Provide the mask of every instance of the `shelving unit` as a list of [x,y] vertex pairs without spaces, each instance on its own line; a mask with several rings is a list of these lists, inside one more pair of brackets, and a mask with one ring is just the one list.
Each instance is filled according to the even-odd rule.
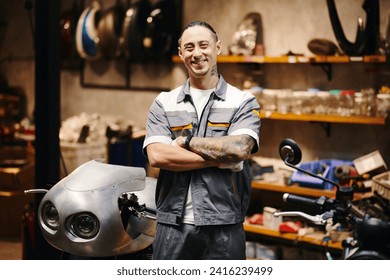
[[287,192],[292,194],[299,195],[314,197],[326,196],[332,198],[336,197],[335,196],[335,191],[331,190],[327,190],[301,187],[297,185],[285,186],[287,185],[280,185],[272,183],[268,183],[264,181],[252,181],[252,188],[267,191],[278,192],[283,193],[287,193]]
[[[276,230],[267,228],[261,225],[251,224],[246,220],[244,224],[244,229],[249,235],[261,240],[270,241],[273,243],[280,243],[311,248],[317,250],[328,250],[340,254],[342,250],[342,242],[340,241],[334,242],[328,239],[324,232],[319,231],[301,236],[296,233],[282,233]],[[261,191],[275,193],[286,193],[309,197],[316,197],[325,196],[329,198],[335,198],[335,190],[328,190],[302,187],[296,184],[287,186],[274,183],[270,183],[263,181],[256,180],[252,182],[252,188]],[[365,194],[355,193],[355,199],[361,199],[365,197]]]
[[306,245],[313,245],[317,247],[327,247],[341,251],[342,249],[342,245],[340,241],[334,242],[330,240],[324,243],[325,234],[317,232],[301,236],[295,233],[281,233],[278,231],[272,230],[260,225],[255,225],[245,222],[244,225],[244,230],[247,232],[259,235],[267,238],[276,239],[283,241],[291,242],[296,243],[302,243]]
[[316,122],[320,124],[325,131],[327,136],[329,137],[331,133],[331,124],[334,123],[355,124],[374,125],[387,125],[385,124],[390,121],[383,117],[374,117],[354,116],[342,117],[344,116],[330,115],[306,114],[301,114],[299,115],[290,113],[284,114],[277,112],[266,111],[262,111],[260,115],[262,119],[278,120],[297,121]]
[[[357,57],[345,56],[281,56],[277,57],[269,56],[240,56],[220,55],[218,58],[218,63],[245,63],[268,64],[278,64],[276,63],[285,64],[296,64],[300,63],[317,64],[321,65],[326,64],[329,68],[331,64],[340,63],[355,63],[359,62],[364,63],[387,63],[387,56],[379,55],[361,56]],[[298,121],[306,121],[326,123],[325,128],[329,136],[330,130],[330,123],[362,124],[375,125],[385,125],[386,121],[386,117],[375,117],[353,116],[345,117],[334,115],[303,114],[299,115],[289,113],[287,114],[277,113],[279,112],[262,111],[260,116],[264,119]],[[175,63],[181,62],[180,56],[173,56],[171,60]]]
[[[351,63],[355,62],[374,63],[383,63],[387,62],[386,56],[382,55],[356,56],[286,56],[249,56],[227,55],[219,55],[218,58],[218,63],[257,63],[261,64],[270,63],[289,63],[293,64],[298,63]],[[171,60],[175,63],[181,62],[180,56],[173,56]]]
[[373,117],[355,116],[351,116],[345,117],[334,115],[329,115],[307,114],[301,114],[299,115],[290,113],[284,114],[276,112],[262,111],[260,116],[264,119],[280,120],[301,121],[323,122],[330,123],[337,123],[360,124],[381,125],[385,125],[385,117]]
[[[252,188],[265,191],[277,192],[282,193],[289,193],[291,194],[312,197],[316,197],[325,196],[331,198],[335,198],[335,190],[331,190],[321,189],[302,187],[296,184],[292,185],[281,185],[267,182],[263,181],[256,181],[256,180],[251,183]],[[367,195],[360,193],[355,193],[354,196],[355,199],[361,199]]]
[[[259,56],[255,55],[251,56],[231,55],[221,55],[217,59],[218,63],[239,63],[262,64],[309,64],[318,65],[322,67],[327,76],[328,81],[332,79],[332,64],[345,63],[385,63],[388,61],[386,55],[349,56],[342,55],[336,56],[312,56],[294,55],[272,56]],[[181,62],[180,56],[173,56],[171,60],[175,63]]]
[[[309,65],[320,66],[327,75],[329,81],[332,77],[332,64],[346,64],[365,63],[382,64],[390,62],[386,56],[379,55],[361,56],[356,57],[352,56],[256,56],[240,56],[220,55],[217,59],[218,63],[227,64],[248,64],[252,65],[275,64],[305,64]],[[319,232],[303,236],[293,233],[281,233],[278,231],[270,229],[260,225],[255,225],[244,222],[244,228],[248,235],[260,240],[271,241],[271,243],[281,243],[305,247],[306,246],[320,250],[328,250],[341,253],[342,247],[341,242],[324,241],[325,233]],[[331,125],[336,124],[377,125],[384,126],[389,122],[389,117],[340,116],[334,115],[304,114],[294,114],[290,113],[284,114],[272,111],[261,111],[261,119],[266,120],[301,121],[318,123],[325,129],[328,136],[330,135]],[[256,198],[260,200],[265,199],[261,195],[269,196],[272,198],[275,196],[281,197],[282,193],[287,193],[309,197],[316,197],[325,196],[331,198],[335,198],[336,190],[327,190],[311,188],[307,188],[296,185],[289,186],[261,181],[252,181],[252,189],[262,194]],[[180,63],[182,62],[179,56],[172,56],[172,63]],[[356,192],[355,199],[361,199],[368,195]],[[280,202],[273,201],[277,204]]]

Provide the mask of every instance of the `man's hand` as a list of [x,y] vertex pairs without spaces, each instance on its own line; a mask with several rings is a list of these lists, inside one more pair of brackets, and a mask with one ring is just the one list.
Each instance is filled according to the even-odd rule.
[[185,144],[185,142],[186,138],[184,137],[180,136],[178,137],[174,140],[171,142],[171,146],[176,146],[184,148]]

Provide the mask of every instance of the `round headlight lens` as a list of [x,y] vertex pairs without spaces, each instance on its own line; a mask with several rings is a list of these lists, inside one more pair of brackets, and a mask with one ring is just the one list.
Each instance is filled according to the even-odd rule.
[[70,224],[72,229],[74,233],[75,234],[80,237],[86,239],[90,239],[96,236],[99,230],[100,226],[100,225],[99,221],[95,215],[89,212],[84,212],[82,213],[76,214],[72,219]]
[[57,210],[53,203],[49,202],[47,202],[42,208],[41,212],[42,220],[46,226],[53,230],[57,230],[59,227],[59,215]]

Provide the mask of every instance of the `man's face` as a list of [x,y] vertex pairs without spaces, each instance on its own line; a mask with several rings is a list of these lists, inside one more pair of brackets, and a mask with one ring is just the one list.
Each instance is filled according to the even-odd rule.
[[216,73],[217,56],[221,51],[221,41],[216,42],[215,38],[210,30],[205,27],[199,26],[194,26],[185,30],[181,39],[181,44],[179,48],[179,55],[189,72],[189,75],[198,78],[209,76],[211,76],[214,68]]

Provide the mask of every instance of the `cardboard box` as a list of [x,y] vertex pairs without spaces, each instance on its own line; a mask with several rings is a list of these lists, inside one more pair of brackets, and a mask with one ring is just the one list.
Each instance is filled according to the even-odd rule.
[[361,157],[354,160],[353,161],[355,168],[359,175],[367,174],[376,175],[386,171],[387,169],[386,163],[384,161],[379,151],[378,150],[371,153]]

